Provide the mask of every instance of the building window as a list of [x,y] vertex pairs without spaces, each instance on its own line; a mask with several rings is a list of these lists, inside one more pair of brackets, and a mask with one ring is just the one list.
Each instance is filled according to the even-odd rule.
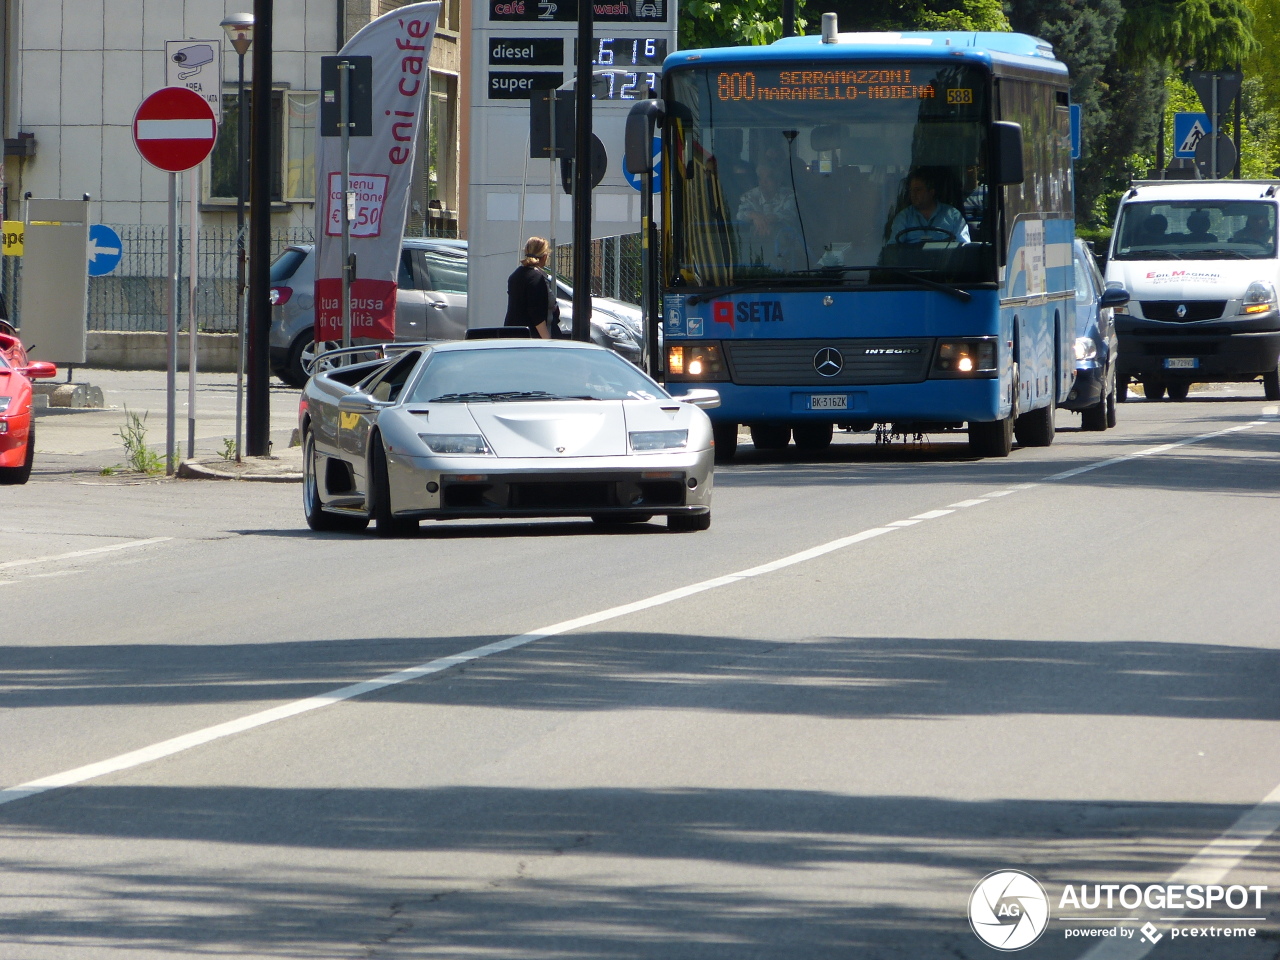
[[427,194],[431,206],[437,209],[457,210],[457,122],[458,78],[454,75],[432,71],[430,79],[428,187]]
[[[272,91],[272,157],[270,176],[271,202],[314,202],[315,186],[315,130],[319,98],[317,92],[298,92],[279,89]],[[206,198],[211,204],[234,203],[237,198],[238,182],[236,172],[240,112],[237,94],[233,91],[223,94],[223,120],[207,171]],[[251,137],[252,103],[250,99],[246,112],[246,122],[251,126],[244,133]]]

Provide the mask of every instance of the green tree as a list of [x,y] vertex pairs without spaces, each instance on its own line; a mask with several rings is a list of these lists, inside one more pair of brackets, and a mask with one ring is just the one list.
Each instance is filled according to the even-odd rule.
[[[724,46],[757,45],[768,44],[782,37],[782,22],[779,0],[686,0],[680,7],[678,31],[680,49],[693,49]],[[803,16],[806,0],[796,0],[796,32],[803,35],[809,23]]]

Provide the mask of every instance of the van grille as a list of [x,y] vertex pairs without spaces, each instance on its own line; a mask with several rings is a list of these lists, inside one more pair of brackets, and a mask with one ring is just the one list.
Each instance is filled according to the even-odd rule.
[[[1189,322],[1216,319],[1222,316],[1226,306],[1226,301],[1210,300],[1162,300],[1150,301],[1140,301],[1144,317],[1153,320],[1173,322]],[[1185,307],[1185,316],[1178,316],[1178,307]]]

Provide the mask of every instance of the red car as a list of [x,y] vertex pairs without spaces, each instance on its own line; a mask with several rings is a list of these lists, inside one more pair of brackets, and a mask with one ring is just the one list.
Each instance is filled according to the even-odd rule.
[[27,483],[33,464],[35,435],[32,402],[33,393],[31,379],[56,377],[57,371],[55,364],[42,361],[30,361],[15,329],[5,321],[0,320],[0,485]]

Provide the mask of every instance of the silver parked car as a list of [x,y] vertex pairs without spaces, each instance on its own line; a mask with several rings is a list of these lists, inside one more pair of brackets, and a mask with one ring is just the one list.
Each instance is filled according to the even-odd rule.
[[[399,270],[396,317],[396,340],[407,342],[463,338],[468,327],[468,298],[467,241],[430,238],[405,238]],[[306,361],[313,359],[314,301],[314,269],[313,244],[287,246],[272,264],[270,275],[272,311],[269,352],[272,371],[284,382],[301,388],[307,377]],[[611,298],[594,297],[590,339],[638,365],[642,355],[642,314],[640,306]],[[561,328],[566,336],[571,332],[572,289],[562,281],[558,283],[561,312]]]
[[332,367],[323,354],[302,395],[299,430],[304,450],[304,513],[312,530],[363,530],[372,519],[380,536],[400,535],[415,528],[421,519],[587,516],[599,523],[640,523],[662,514],[673,531],[705,530],[710,526],[713,460],[712,425],[702,409],[719,405],[718,393],[703,389],[674,398],[636,367],[595,344],[527,339],[492,339],[388,346],[389,358]]

